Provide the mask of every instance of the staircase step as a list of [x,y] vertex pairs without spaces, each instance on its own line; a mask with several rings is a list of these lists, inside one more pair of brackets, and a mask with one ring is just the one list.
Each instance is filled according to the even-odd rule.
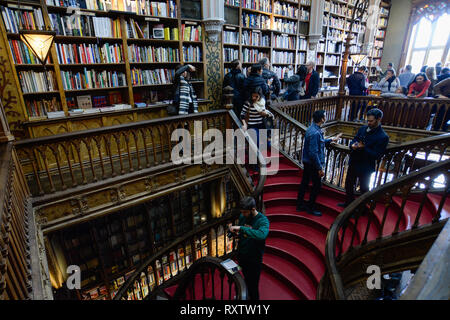
[[263,269],[260,276],[259,288],[260,300],[298,300],[302,298],[297,294],[282,281],[278,279],[269,272]]
[[312,274],[316,282],[315,285],[318,285],[325,271],[325,265],[324,261],[320,255],[317,255],[315,251],[299,242],[293,241],[289,239],[280,237],[273,236],[268,238],[266,242],[266,248],[272,248],[271,253],[276,254],[279,252],[284,252],[292,257],[297,261],[293,263],[305,265],[303,266],[308,269],[304,271]]
[[327,232],[319,231],[318,228],[311,227],[310,225],[305,225],[293,222],[270,222],[270,231],[274,231],[290,233],[298,236],[304,239],[314,245],[324,257],[325,251],[325,243]]
[[285,259],[281,259],[277,256],[270,253],[265,253],[263,259],[263,263],[265,267],[272,270],[279,279],[283,281],[287,281],[291,286],[296,289],[298,293],[308,300],[314,300],[316,295],[316,287],[313,280],[297,265]]

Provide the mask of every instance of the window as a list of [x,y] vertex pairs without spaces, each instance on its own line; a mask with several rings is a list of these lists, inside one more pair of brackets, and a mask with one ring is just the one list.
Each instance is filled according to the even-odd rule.
[[423,17],[413,26],[408,51],[407,60],[407,64],[411,64],[413,68],[412,72],[418,73],[423,66],[434,66],[438,62],[443,62],[444,66],[448,59],[448,50],[450,39],[450,15],[446,13],[431,21],[429,17]]

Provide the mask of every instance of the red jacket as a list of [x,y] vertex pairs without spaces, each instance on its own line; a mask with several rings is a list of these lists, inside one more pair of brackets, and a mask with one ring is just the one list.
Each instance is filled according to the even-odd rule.
[[426,93],[432,81],[428,80],[419,85],[415,82],[410,85],[410,88],[408,94],[416,93],[416,97],[422,97],[426,96]]

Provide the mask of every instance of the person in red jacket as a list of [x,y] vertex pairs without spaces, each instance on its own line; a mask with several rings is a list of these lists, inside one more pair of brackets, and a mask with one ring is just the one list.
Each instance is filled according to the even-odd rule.
[[409,87],[408,97],[416,98],[427,97],[427,91],[431,84],[431,82],[427,77],[425,73],[418,73]]

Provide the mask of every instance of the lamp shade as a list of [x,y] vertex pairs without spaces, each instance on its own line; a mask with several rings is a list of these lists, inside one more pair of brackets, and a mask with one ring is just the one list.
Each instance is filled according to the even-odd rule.
[[39,60],[43,64],[45,64],[52,44],[53,43],[56,32],[52,31],[23,30],[19,30],[20,38],[30,49]]
[[355,54],[351,54],[350,56],[352,60],[355,65],[359,65],[366,57],[366,54],[361,53],[357,53]]

